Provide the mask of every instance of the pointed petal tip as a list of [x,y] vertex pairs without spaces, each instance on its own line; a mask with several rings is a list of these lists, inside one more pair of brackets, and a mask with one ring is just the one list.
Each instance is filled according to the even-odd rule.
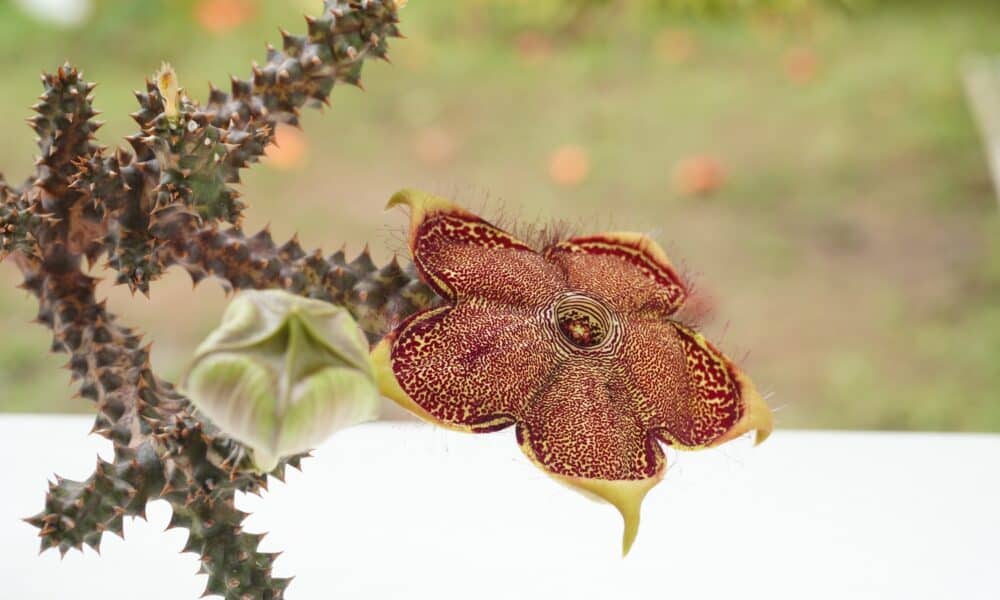
[[755,430],[755,437],[754,446],[759,445],[769,438],[773,430],[773,415],[770,408],[749,379],[741,373],[738,379],[742,390],[747,402],[746,430]]
[[409,188],[405,188],[393,194],[385,206],[385,211],[399,205],[405,205],[411,207],[416,195],[422,193]]
[[736,372],[736,379],[745,402],[746,412],[740,421],[727,433],[717,440],[711,443],[710,446],[717,446],[736,438],[751,431],[755,431],[754,442],[755,446],[762,444],[773,433],[773,415],[768,405],[747,376],[741,372]]
[[641,505],[646,495],[663,477],[663,469],[655,477],[637,480],[609,480],[591,479],[553,475],[557,480],[592,498],[612,504],[621,514],[623,521],[622,554],[623,558],[628,555],[636,539],[639,530]]
[[[757,408],[758,414],[756,420],[751,416],[752,426],[755,431],[754,445],[756,446],[761,444],[769,438],[773,432],[773,419],[771,411],[766,404],[761,403]],[[753,405],[750,410],[754,410]]]
[[451,200],[412,188],[405,188],[395,193],[388,202],[384,209],[388,210],[396,206],[403,205],[409,207],[412,219],[416,221],[423,218],[427,213],[444,212],[466,214],[466,211],[455,204]]
[[769,438],[774,429],[768,428],[766,429],[758,429],[756,432],[754,446],[762,444],[765,440]]
[[624,527],[622,547],[622,558],[626,558],[628,555],[634,542],[638,532],[639,518],[638,513],[633,521],[626,516],[624,520]]

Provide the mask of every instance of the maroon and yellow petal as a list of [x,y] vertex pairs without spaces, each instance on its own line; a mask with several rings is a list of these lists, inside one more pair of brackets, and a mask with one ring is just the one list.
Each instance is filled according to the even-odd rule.
[[628,553],[638,531],[640,505],[645,495],[662,477],[665,466],[664,455],[656,439],[636,416],[632,392],[626,382],[613,374],[608,362],[587,357],[573,357],[563,360],[545,387],[539,390],[518,421],[517,436],[523,451],[530,459],[558,480],[590,495],[594,495],[616,506],[624,518],[623,553]]
[[748,378],[724,355],[698,333],[675,322],[658,322],[634,319],[627,324],[621,364],[641,398],[640,413],[647,427],[668,443],[682,449],[693,449],[718,445],[755,429],[757,443],[762,442],[772,431],[771,412]]
[[564,270],[570,288],[602,298],[622,312],[646,312],[661,318],[675,313],[686,300],[687,288],[659,245],[646,236],[637,233],[619,232],[570,239],[550,246],[544,251],[544,255]]
[[441,307],[416,315],[379,344],[373,354],[383,393],[417,414],[434,422],[466,431],[483,432],[496,430],[512,424],[534,393],[544,386],[555,364],[556,355],[551,336],[536,314],[528,309],[463,301],[455,307]]
[[480,298],[503,304],[519,306],[538,306],[551,293],[565,288],[565,280],[559,269],[526,244],[477,216],[444,199],[414,190],[404,190],[391,197],[388,207],[404,204],[410,207],[410,228],[408,240],[413,259],[424,280],[443,297],[454,302],[462,298]]

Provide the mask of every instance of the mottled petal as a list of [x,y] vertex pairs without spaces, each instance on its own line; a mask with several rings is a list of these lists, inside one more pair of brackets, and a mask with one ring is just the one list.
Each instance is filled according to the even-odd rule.
[[478,432],[493,431],[510,425],[534,393],[545,385],[555,363],[556,355],[549,330],[538,321],[539,317],[528,309],[464,302],[454,307],[443,307],[416,315],[379,344],[372,355],[383,393],[412,411],[434,422],[461,430]]
[[529,246],[477,216],[443,199],[419,191],[405,190],[394,195],[388,206],[407,204],[412,212],[408,242],[414,262],[426,282],[445,298],[452,301],[473,297],[516,306],[539,306],[549,293],[566,288],[561,271]]
[[757,443],[762,442],[770,433],[772,426],[770,412],[750,381],[735,365],[700,334],[677,323],[634,319],[626,325],[626,338],[621,364],[642,400],[636,410],[646,426],[665,441],[679,448],[690,449],[718,445],[753,429],[757,431]]
[[659,443],[635,414],[632,393],[621,378],[614,375],[607,361],[575,357],[563,360],[545,387],[540,389],[518,421],[517,436],[522,449],[529,458],[559,480],[581,491],[597,496],[617,506],[625,521],[622,552],[627,553],[638,530],[640,504],[647,491],[662,478],[665,462]]
[[570,239],[548,247],[544,255],[564,270],[570,288],[602,298],[622,312],[645,312],[660,317],[666,317],[676,312],[686,300],[687,289],[662,249],[650,238],[637,233],[619,232]]

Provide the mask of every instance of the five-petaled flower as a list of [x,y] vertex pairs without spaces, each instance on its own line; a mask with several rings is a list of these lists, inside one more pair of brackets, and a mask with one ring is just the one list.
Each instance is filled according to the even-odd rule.
[[623,551],[627,553],[637,533],[641,500],[662,477],[666,466],[662,443],[682,450],[715,446],[755,429],[758,444],[772,431],[771,412],[748,378],[700,334],[671,318],[684,302],[688,290],[660,247],[646,236],[632,233],[609,233],[558,241],[538,250],[446,200],[408,189],[395,195],[388,205],[407,204],[412,212],[408,244],[421,277],[445,300],[441,306],[420,312],[403,322],[372,351],[382,392],[416,414],[440,425],[469,432],[492,432],[514,424],[521,449],[535,463],[558,480],[616,505],[625,520]]

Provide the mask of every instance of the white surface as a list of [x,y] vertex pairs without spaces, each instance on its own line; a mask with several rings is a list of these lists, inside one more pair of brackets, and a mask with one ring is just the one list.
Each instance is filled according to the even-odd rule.
[[[777,431],[765,445],[752,450],[744,439],[717,450],[676,455],[665,479],[646,499],[638,541],[627,559],[618,557],[622,522],[612,507],[593,502],[549,480],[520,454],[509,431],[475,437],[421,425],[369,424],[339,433],[283,485],[276,481],[265,498],[243,497],[241,507],[256,513],[247,521],[249,531],[271,531],[262,548],[283,551],[276,574],[297,576],[286,594],[289,599],[348,598],[464,599],[554,598],[705,598],[1000,599],[1000,436]],[[127,522],[126,541],[107,535],[101,555],[72,552],[62,562],[54,550],[38,556],[36,530],[19,519],[40,511],[47,479],[53,472],[76,479],[90,474],[97,451],[110,458],[106,441],[87,436],[89,417],[0,417],[0,444],[5,464],[0,484],[0,599],[182,599],[198,597],[204,584],[195,555],[179,553],[186,535],[180,529],[163,533],[170,511],[164,502],[150,504],[149,521]]]
[[92,0],[17,0],[17,2],[25,11],[39,19],[62,25],[76,25],[82,23],[93,10]]

